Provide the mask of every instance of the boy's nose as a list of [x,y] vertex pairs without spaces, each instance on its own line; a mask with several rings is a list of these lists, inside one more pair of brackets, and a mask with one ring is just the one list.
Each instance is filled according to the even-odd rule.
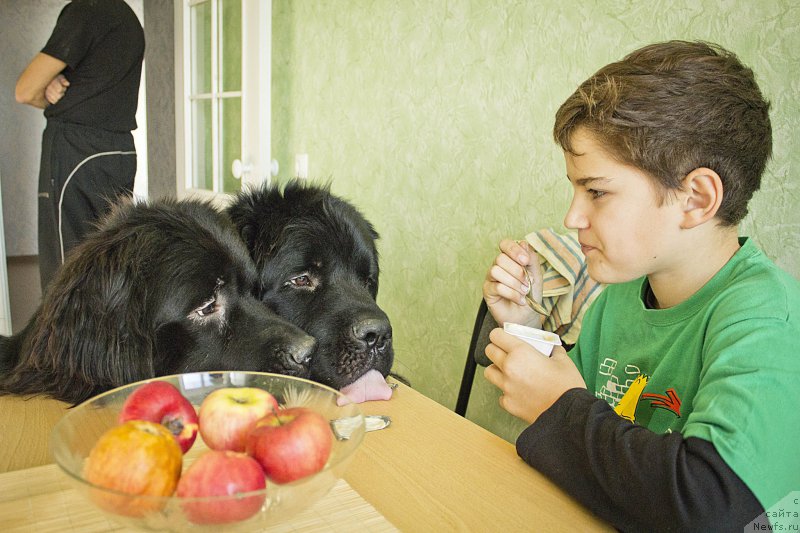
[[583,229],[588,227],[588,220],[578,204],[579,203],[574,196],[564,219],[564,224],[567,229]]

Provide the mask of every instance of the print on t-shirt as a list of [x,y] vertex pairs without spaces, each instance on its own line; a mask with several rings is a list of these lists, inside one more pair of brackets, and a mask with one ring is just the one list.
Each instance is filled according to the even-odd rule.
[[681,401],[676,390],[671,387],[666,390],[664,394],[654,392],[644,393],[650,377],[640,371],[638,366],[629,364],[625,366],[623,379],[614,374],[619,362],[606,356],[597,373],[605,378],[605,383],[600,378],[596,396],[604,400],[614,407],[615,412],[620,416],[635,423],[636,409],[641,399],[650,401],[650,407],[654,409],[664,409],[673,413],[676,417],[680,418]]

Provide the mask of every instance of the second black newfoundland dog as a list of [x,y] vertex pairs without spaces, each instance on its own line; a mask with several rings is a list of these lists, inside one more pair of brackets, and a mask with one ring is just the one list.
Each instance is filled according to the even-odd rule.
[[379,265],[375,242],[378,236],[374,228],[353,205],[331,193],[328,186],[316,186],[307,182],[294,180],[284,187],[267,185],[240,193],[227,210],[256,263],[260,297],[267,306],[314,337],[318,345],[307,366],[307,376],[311,379],[341,390],[356,401],[387,398],[392,395],[385,380],[393,364],[392,329],[388,317],[377,304]]
[[[43,296],[43,302],[24,330],[12,337],[0,337],[0,394],[45,395],[76,404],[104,390],[151,377],[189,371],[246,370],[305,375],[316,343],[314,339],[267,308],[254,296],[266,277],[258,271],[229,219],[206,203],[194,201],[163,201],[150,204],[126,201],[116,206],[97,231],[72,251]],[[385,352],[385,333],[379,343]]]

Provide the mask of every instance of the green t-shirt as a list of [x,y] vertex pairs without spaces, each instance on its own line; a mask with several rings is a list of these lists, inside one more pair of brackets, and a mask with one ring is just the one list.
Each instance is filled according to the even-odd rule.
[[740,238],[741,248],[707,284],[683,303],[668,309],[648,309],[644,303],[649,286],[646,278],[606,287],[585,317],[577,344],[570,354],[584,377],[588,389],[614,406],[619,414],[657,433],[680,432],[686,437],[697,437],[711,442],[728,465],[745,482],[766,509],[800,487],[800,357],[800,283],[777,267],[748,238]]

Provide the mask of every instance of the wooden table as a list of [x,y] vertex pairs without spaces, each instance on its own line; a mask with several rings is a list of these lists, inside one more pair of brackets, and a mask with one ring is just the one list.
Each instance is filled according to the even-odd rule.
[[[402,531],[511,531],[534,530],[557,531],[611,531],[610,527],[600,521],[518,457],[513,445],[429,399],[412,389],[400,384],[391,401],[369,402],[361,405],[363,413],[390,415],[393,424],[387,429],[368,433],[347,471],[341,493],[352,488],[368,506]],[[48,400],[35,399],[25,402],[16,398],[0,398],[0,472],[33,467],[50,462],[47,440],[52,425],[64,411],[65,405]],[[53,475],[54,469],[41,468],[0,475],[0,493],[11,480],[18,484],[30,474],[31,484],[38,476]]]
[[0,473],[51,463],[52,459],[49,450],[49,437],[54,425],[67,410],[68,405],[55,400],[40,398],[25,399],[12,396],[0,396]]
[[400,384],[391,401],[362,403],[364,414],[385,414],[392,418],[392,425],[384,430],[368,433],[358,455],[348,469],[345,477],[351,486],[393,524],[403,531],[608,531],[612,530],[519,458],[513,445],[408,387]]

